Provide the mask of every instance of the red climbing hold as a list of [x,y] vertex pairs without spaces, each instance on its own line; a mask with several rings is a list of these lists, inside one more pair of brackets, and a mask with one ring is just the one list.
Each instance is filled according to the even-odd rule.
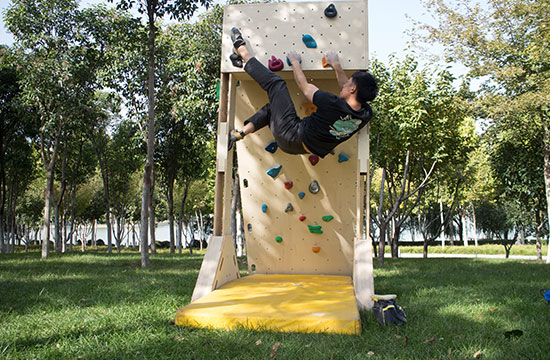
[[303,215],[299,217],[299,220],[302,221],[306,220],[306,216]]
[[286,182],[285,180],[284,185],[287,190],[290,190],[292,188],[293,184],[293,182],[289,180],[287,181]]
[[314,166],[319,162],[319,157],[316,155],[310,155],[309,158],[310,163]]
[[269,61],[268,59],[268,66],[271,71],[276,72],[274,71],[279,71],[283,69],[284,65],[282,60],[277,58],[274,56],[273,55]]

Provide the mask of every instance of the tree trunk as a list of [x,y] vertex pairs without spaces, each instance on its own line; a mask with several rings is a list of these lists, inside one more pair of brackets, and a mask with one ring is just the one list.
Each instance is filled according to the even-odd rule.
[[[475,208],[473,204],[474,203],[471,203],[473,215],[472,214],[473,223],[474,239],[474,243],[476,248],[477,249],[478,245],[477,225],[476,219]],[[476,251],[477,254],[477,250],[476,250]]]
[[387,225],[385,221],[381,221],[379,227],[379,239],[378,260],[378,264],[383,264],[384,262],[385,241],[386,235],[386,227]]
[[392,218],[392,228],[391,249],[391,254],[392,258],[398,258],[398,243],[400,235],[401,228],[398,226],[396,226],[396,223],[394,218]]
[[440,208],[440,220],[442,225],[441,228],[440,236],[441,238],[441,245],[442,249],[445,249],[445,226],[443,225],[444,221],[444,217],[443,208],[442,199],[440,196],[439,200]]
[[76,185],[73,185],[72,197],[71,206],[71,225],[69,239],[69,252],[73,252],[73,241],[75,229],[75,212],[76,192]]
[[41,256],[44,260],[49,257],[50,226],[51,210],[51,200],[52,200],[54,177],[53,164],[47,166],[46,173],[46,188],[45,193],[44,212],[44,216],[42,238],[42,247]]
[[150,242],[151,254],[156,254],[156,224],[155,203],[155,199],[154,192],[155,188],[155,184],[154,165],[153,167],[151,177],[151,189],[150,196],[151,196],[149,204],[149,222],[150,238]]
[[[544,174],[546,195],[547,207],[547,220],[549,224],[549,230],[550,228],[550,126],[544,116],[545,115],[541,115],[541,119],[543,124],[543,135],[544,157]],[[547,264],[550,264],[550,243],[549,243],[546,261]]]
[[167,197],[169,212],[169,222],[170,244],[170,252],[171,254],[175,253],[175,234],[174,229],[175,231],[174,224],[174,201],[173,196],[174,178],[169,178],[167,186]]
[[541,214],[540,210],[536,210],[535,214],[536,226],[536,252],[537,260],[542,260],[542,250],[541,235],[541,231],[544,224],[544,222],[541,218]]

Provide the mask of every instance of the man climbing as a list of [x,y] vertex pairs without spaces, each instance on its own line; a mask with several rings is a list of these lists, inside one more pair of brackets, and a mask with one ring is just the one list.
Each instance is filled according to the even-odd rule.
[[315,85],[308,83],[301,67],[301,56],[293,50],[287,54],[288,61],[291,63],[295,80],[300,90],[308,100],[317,106],[317,111],[302,119],[298,117],[285,82],[280,76],[272,72],[251,55],[238,28],[231,28],[231,38],[238,60],[234,54],[232,61],[245,61],[244,69],[268,94],[269,102],[245,122],[242,130],[231,130],[229,148],[249,134],[269,125],[279,147],[285,152],[291,154],[301,154],[312,153],[323,158],[339,144],[348,139],[368,123],[373,113],[368,103],[377,96],[378,89],[377,80],[368,72],[355,72],[349,80],[341,67],[337,53],[329,51],[325,55],[325,60],[334,69],[338,83],[341,89],[339,96],[320,90]]

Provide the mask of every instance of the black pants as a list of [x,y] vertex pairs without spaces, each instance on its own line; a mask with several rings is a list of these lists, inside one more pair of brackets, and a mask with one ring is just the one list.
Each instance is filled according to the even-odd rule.
[[307,153],[302,144],[303,140],[303,136],[300,125],[301,120],[297,115],[296,111],[285,82],[281,77],[271,71],[253,57],[246,63],[244,70],[268,93],[269,103],[265,105],[251,117],[244,122],[245,126],[249,122],[253,123],[256,131],[268,125],[270,128],[278,145],[284,152],[292,154],[303,154]]

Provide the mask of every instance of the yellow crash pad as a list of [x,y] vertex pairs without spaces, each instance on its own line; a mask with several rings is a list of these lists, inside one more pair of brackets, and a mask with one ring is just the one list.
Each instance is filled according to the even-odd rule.
[[351,276],[319,275],[263,275],[257,274],[234,280],[176,312],[175,325],[186,326],[231,329],[238,327],[254,330],[268,330],[284,332],[316,332],[360,335],[361,330],[360,321]]

